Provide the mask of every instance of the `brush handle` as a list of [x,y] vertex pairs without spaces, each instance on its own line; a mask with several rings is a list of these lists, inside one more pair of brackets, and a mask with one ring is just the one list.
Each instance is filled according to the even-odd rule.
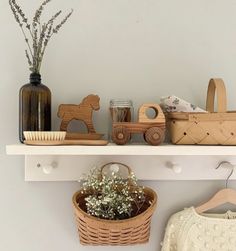
[[108,143],[108,141],[104,140],[71,140],[53,141],[45,141],[41,140],[37,141],[32,141],[26,140],[25,139],[24,144],[29,145],[46,146],[52,146],[69,145],[77,145],[100,146],[107,145]]

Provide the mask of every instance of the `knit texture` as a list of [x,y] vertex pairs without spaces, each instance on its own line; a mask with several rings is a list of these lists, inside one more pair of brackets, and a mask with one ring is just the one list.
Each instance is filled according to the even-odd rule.
[[164,240],[162,246],[162,251],[236,251],[236,213],[228,211],[224,214],[197,214],[194,208],[192,207],[184,210],[173,215],[169,220],[166,230]]

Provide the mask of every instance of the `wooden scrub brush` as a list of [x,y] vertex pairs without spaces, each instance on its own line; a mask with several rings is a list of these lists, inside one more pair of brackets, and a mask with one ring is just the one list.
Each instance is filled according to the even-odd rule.
[[24,144],[31,145],[39,145],[43,146],[52,145],[50,146],[57,145],[103,145],[107,145],[109,141],[103,140],[65,140],[66,136],[66,132],[62,131],[24,131],[24,135],[25,139]]

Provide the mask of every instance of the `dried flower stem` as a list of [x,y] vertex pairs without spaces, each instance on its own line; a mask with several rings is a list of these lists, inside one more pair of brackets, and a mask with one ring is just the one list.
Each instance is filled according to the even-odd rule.
[[29,65],[32,66],[32,62],[29,55],[27,50],[25,50],[26,55]]
[[24,36],[26,42],[28,46],[31,56],[33,57],[33,53],[31,47],[29,43],[29,39],[27,37],[23,28],[22,26],[21,28],[22,32]]
[[26,42],[31,55],[33,57],[32,49],[31,49],[28,38],[27,37],[23,28],[23,24],[20,20],[19,14],[21,16],[23,20],[21,21],[25,20],[24,17],[23,13],[20,8],[16,3],[15,0],[9,0],[9,3],[12,11],[14,15],[15,19],[19,25],[23,34],[25,41]]
[[[49,21],[41,25],[41,17],[44,7],[52,0],[44,0],[40,6],[36,10],[31,24],[28,23],[28,20],[25,15],[21,8],[17,3],[16,0],[9,0],[9,4],[10,6],[16,21],[19,25],[23,34],[26,43],[29,50],[25,50],[26,57],[28,62],[30,71],[36,73],[40,73],[41,66],[45,51],[49,41],[53,34],[57,33],[60,29],[66,22],[71,15],[73,10],[68,14],[65,17],[59,24],[53,27],[55,19],[62,13],[59,11],[49,19]],[[28,31],[32,41],[32,48],[30,42],[27,36],[26,31]]]

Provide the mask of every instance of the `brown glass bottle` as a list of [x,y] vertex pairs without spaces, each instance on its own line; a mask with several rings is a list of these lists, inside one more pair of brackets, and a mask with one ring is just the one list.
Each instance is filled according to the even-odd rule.
[[51,93],[48,87],[41,83],[41,75],[33,72],[30,76],[30,83],[25,85],[21,87],[19,94],[19,139],[23,144],[24,138],[23,131],[51,131]]

